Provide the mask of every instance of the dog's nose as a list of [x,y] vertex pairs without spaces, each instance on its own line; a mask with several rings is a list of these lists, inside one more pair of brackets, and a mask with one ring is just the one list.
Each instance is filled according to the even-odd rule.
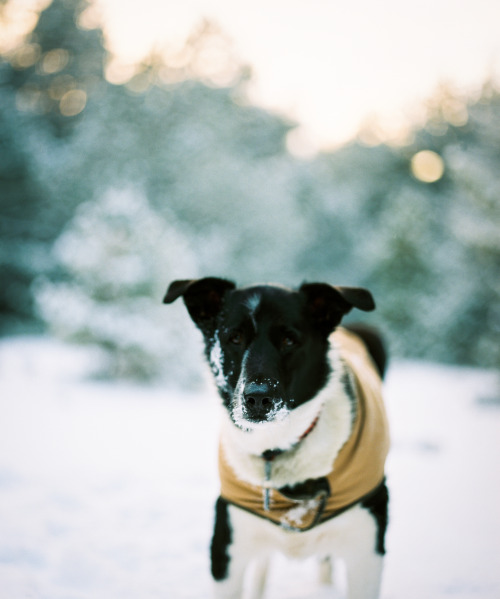
[[277,386],[266,382],[262,383],[252,382],[245,386],[244,393],[245,406],[248,416],[252,419],[260,420],[265,418],[271,411],[277,398],[275,391]]

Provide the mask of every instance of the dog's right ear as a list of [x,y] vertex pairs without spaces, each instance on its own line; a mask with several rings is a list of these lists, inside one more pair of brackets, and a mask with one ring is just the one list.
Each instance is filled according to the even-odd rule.
[[233,282],[224,279],[212,277],[189,280],[180,280],[172,282],[169,287],[163,301],[165,303],[171,303],[181,296],[183,296],[184,301],[190,315],[197,326],[204,331],[211,328],[210,325],[221,310],[226,292],[235,288],[236,286]]

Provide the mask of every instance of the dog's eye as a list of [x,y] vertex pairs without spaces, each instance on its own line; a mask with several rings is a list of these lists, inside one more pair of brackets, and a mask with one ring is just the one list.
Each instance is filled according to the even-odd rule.
[[244,340],[244,336],[242,332],[240,331],[236,331],[232,332],[229,338],[229,342],[233,344],[234,345],[239,345],[243,344]]
[[295,336],[287,334],[284,334],[281,340],[281,349],[284,350],[288,350],[296,346],[297,342]]

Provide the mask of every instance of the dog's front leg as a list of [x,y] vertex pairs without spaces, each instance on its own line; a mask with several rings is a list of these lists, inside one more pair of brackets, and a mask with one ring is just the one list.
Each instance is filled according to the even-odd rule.
[[248,565],[246,560],[240,560],[236,558],[231,560],[229,568],[229,575],[227,579],[222,581],[216,581],[214,595],[216,599],[242,599],[243,595],[247,599],[261,599],[264,595],[265,585],[267,576],[268,558],[257,559]]
[[242,595],[246,561],[242,551],[238,552],[234,545],[234,533],[229,511],[229,504],[220,496],[215,505],[215,521],[211,547],[211,569],[213,578],[215,582],[214,589],[214,595],[216,599],[240,599]]
[[[245,578],[249,584],[246,593],[247,599],[262,599],[266,580],[268,561],[268,552],[257,541],[255,534],[254,517],[229,504],[224,499],[218,498],[216,505],[216,515],[214,531],[211,548],[212,574],[215,581],[215,599],[241,599],[243,595],[243,589]],[[251,577],[246,575],[249,564]]]
[[267,580],[269,561],[269,556],[266,555],[254,561],[252,565],[252,576],[250,589],[250,593],[247,599],[262,599],[264,592]]

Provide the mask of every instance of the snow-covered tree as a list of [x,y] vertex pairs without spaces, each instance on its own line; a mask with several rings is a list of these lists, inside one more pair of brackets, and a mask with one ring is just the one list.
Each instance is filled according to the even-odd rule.
[[[54,266],[50,258],[50,246],[82,197],[61,184],[65,174],[68,180],[72,171],[74,188],[81,184],[72,167],[76,146],[71,144],[73,132],[84,117],[86,107],[103,82],[102,76],[104,53],[101,30],[85,30],[77,25],[78,16],[88,3],[84,0],[54,0],[42,11],[34,28],[23,41],[0,57],[0,280],[0,333],[33,327],[33,305],[30,287],[37,274],[51,272]],[[0,28],[9,26],[0,19]]]
[[146,379],[161,376],[168,384],[169,380],[189,386],[199,382],[199,370],[192,356],[201,351],[198,338],[192,327],[186,327],[186,318],[180,304],[168,313],[161,302],[169,280],[198,274],[196,260],[188,239],[173,215],[168,220],[151,208],[140,190],[130,189],[111,189],[95,200],[82,204],[54,247],[55,257],[67,273],[66,280],[38,280],[36,297],[41,314],[59,336],[74,342],[99,345],[105,352],[100,374],[109,377]]

